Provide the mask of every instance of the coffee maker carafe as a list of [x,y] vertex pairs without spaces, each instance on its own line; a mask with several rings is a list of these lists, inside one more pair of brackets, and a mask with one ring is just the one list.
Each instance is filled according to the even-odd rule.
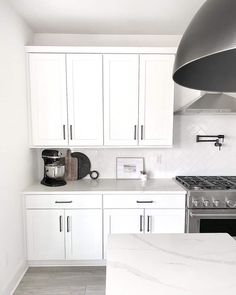
[[41,184],[54,187],[61,186],[66,184],[66,181],[64,180],[65,170],[65,159],[59,151],[46,149],[42,151],[42,157],[44,161],[44,176],[41,182]]

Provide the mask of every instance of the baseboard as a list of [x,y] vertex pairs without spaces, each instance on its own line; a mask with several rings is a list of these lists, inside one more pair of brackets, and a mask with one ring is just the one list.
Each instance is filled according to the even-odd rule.
[[34,261],[32,260],[27,262],[30,267],[41,267],[66,266],[105,266],[106,264],[106,260],[70,260],[72,261],[66,260],[52,260]]
[[28,266],[27,262],[24,261],[17,269],[15,273],[11,278],[5,287],[4,287],[2,295],[13,295],[17,287],[22,279],[28,268]]

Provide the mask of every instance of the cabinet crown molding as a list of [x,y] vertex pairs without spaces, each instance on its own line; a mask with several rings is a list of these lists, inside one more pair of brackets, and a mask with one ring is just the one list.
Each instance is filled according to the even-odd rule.
[[104,47],[88,46],[90,47],[84,46],[25,46],[25,51],[28,53],[101,53],[99,54],[106,53],[121,53],[128,54],[126,53],[147,54],[175,54],[177,51],[177,47],[110,47],[108,46]]

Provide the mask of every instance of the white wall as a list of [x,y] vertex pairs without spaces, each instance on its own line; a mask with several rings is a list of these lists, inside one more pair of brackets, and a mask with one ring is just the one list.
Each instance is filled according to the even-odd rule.
[[32,152],[28,149],[27,126],[26,84],[25,61],[24,46],[31,37],[31,31],[8,5],[4,0],[0,0],[0,34],[1,38],[0,51],[0,155],[1,159],[0,164],[0,294],[9,295],[11,286],[22,272],[25,267],[25,256],[23,240],[22,211],[22,197],[20,193],[25,187],[31,183],[33,179],[32,166]]

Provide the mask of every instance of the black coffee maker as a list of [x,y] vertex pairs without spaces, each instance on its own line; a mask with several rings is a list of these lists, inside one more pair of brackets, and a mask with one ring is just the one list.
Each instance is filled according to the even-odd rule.
[[46,149],[42,151],[42,157],[44,161],[44,176],[41,182],[41,184],[53,187],[62,186],[66,184],[66,181],[64,180],[65,170],[65,159],[59,151]]

